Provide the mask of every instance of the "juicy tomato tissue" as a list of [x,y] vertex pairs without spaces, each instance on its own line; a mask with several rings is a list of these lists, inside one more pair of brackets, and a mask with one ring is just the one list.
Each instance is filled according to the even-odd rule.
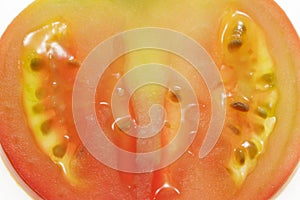
[[14,19],[0,40],[0,139],[3,152],[19,179],[33,197],[48,200],[66,199],[125,200],[163,200],[234,199],[269,199],[281,188],[300,160],[300,40],[285,14],[273,0],[250,1],[234,0],[152,0],[87,0],[83,1],[65,0],[40,0],[33,3]]

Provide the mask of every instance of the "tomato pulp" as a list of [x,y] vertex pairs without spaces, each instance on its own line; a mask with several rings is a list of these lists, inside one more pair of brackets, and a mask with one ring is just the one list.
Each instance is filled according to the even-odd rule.
[[[218,19],[220,22],[218,27],[208,27],[212,30],[216,29],[216,33],[212,39],[210,39],[214,41],[209,41],[205,43],[204,39],[205,37],[205,33],[201,33],[197,32],[193,33],[189,33],[194,37],[203,43],[206,48],[214,58],[219,67],[225,84],[226,90],[233,94],[232,101],[230,102],[231,98],[228,98],[228,122],[225,128],[221,138],[219,142],[219,147],[217,146],[215,150],[221,151],[220,156],[226,156],[226,151],[228,151],[228,157],[223,160],[218,157],[218,153],[214,154],[211,154],[211,157],[206,158],[206,164],[201,165],[199,162],[199,168],[203,171],[208,172],[210,167],[209,163],[218,161],[221,167],[215,166],[215,170],[220,173],[221,177],[227,177],[224,183],[220,183],[219,187],[216,183],[215,187],[218,188],[222,185],[226,185],[225,182],[228,184],[233,184],[228,188],[232,188],[240,192],[233,192],[236,196],[234,197],[240,197],[237,195],[242,195],[244,194],[243,190],[251,188],[256,187],[254,184],[256,179],[270,169],[264,169],[267,167],[262,167],[264,163],[268,163],[269,159],[263,159],[261,156],[267,157],[272,160],[276,158],[269,155],[267,149],[272,147],[272,145],[277,146],[279,138],[281,139],[279,136],[275,137],[274,142],[269,142],[270,138],[264,139],[264,137],[268,137],[269,133],[275,134],[277,129],[278,130],[276,126],[280,126],[280,122],[277,122],[283,114],[280,114],[280,105],[284,105],[283,104],[280,99],[280,95],[287,95],[280,88],[280,84],[285,85],[281,87],[288,87],[284,81],[282,81],[283,77],[279,76],[279,72],[274,73],[274,71],[279,70],[276,68],[271,68],[274,66],[267,63],[270,62],[275,62],[275,65],[278,65],[279,61],[276,59],[269,57],[273,57],[273,52],[269,53],[269,48],[265,48],[265,46],[268,46],[268,42],[272,42],[272,37],[268,37],[270,41],[266,40],[264,34],[266,33],[261,33],[260,29],[262,25],[259,26],[259,20],[255,18],[255,14],[251,13],[251,8],[248,12],[248,7],[246,7],[243,15],[240,15],[240,13],[235,12],[236,10],[231,11],[230,9],[225,12],[227,13]],[[52,161],[50,169],[57,168],[57,166],[61,161],[60,159],[67,163],[70,161],[64,161],[66,158],[64,150],[65,148],[63,144],[60,144],[62,140],[58,138],[53,139],[54,144],[43,144],[42,140],[38,139],[38,134],[36,129],[32,120],[28,120],[26,123],[27,126],[29,126],[30,132],[33,132],[33,136],[36,137],[35,140],[37,144],[37,151],[41,151],[45,154],[47,155],[49,161]],[[26,48],[26,44],[25,47],[20,50],[20,56],[26,55],[21,59],[24,63],[24,69],[22,77],[22,85],[29,85],[34,81],[33,88],[34,91],[40,91],[38,87],[41,87],[38,85],[48,85],[43,83],[39,80],[35,79],[34,75],[39,69],[34,67],[39,67],[39,62],[39,58],[35,58],[29,57],[33,54],[27,55],[27,49],[32,47]],[[242,63],[247,70],[247,63],[245,64],[242,59],[249,59],[247,57],[243,57],[249,49],[247,48],[252,48],[258,56],[258,61],[252,63],[256,72],[257,72],[254,79],[255,83],[247,80],[247,78],[243,78],[243,73],[246,71],[242,71],[238,66]],[[27,118],[31,119],[35,117],[33,115],[41,113],[44,113],[43,106],[38,105],[38,106],[31,104],[32,100],[26,103],[26,99],[30,99],[32,92],[31,93],[32,86],[27,91],[26,86],[20,95],[24,95],[26,98],[21,98],[23,102],[25,100],[24,106],[22,111]],[[241,130],[247,132],[247,131],[251,132],[252,129],[261,130],[263,136],[259,138],[259,143],[271,143],[267,145],[266,150],[264,146],[259,146],[256,142],[258,141],[242,134],[242,136],[235,136],[229,135],[230,131],[234,134],[239,135]],[[27,33],[36,33],[36,35],[42,32],[41,29],[45,30],[54,30],[55,26],[60,27],[64,27],[64,25],[68,23],[61,23],[60,21],[56,21],[53,23],[43,23],[39,26],[35,26],[34,28],[30,28],[31,30]],[[166,61],[162,61],[161,57],[164,57],[160,54],[162,53],[150,52],[145,51],[140,54],[146,55],[146,60],[164,62],[169,63]],[[258,89],[266,90],[262,97],[254,98],[249,102],[246,99],[246,102],[243,102],[247,96],[253,96],[253,89],[250,88],[252,84],[254,84],[255,90]],[[170,105],[169,110],[176,110],[177,108],[176,104],[172,105],[178,101],[178,93],[175,98],[173,94],[166,93],[166,97],[170,100]],[[181,161],[179,160],[177,163],[178,166],[172,167],[172,165],[169,169],[173,175],[176,173],[175,169],[179,166],[185,166],[183,163],[187,161],[189,158],[184,159],[184,156]],[[133,143],[129,138],[124,138],[125,141],[128,141],[128,143],[121,143],[122,147],[133,151],[136,149],[131,149],[135,141]],[[170,58],[173,62],[175,67],[177,62],[178,63],[183,66],[187,66],[187,64],[183,61],[177,58],[173,58],[172,55],[167,55],[166,57]],[[154,24],[156,26],[168,27],[168,24],[165,22],[159,22],[159,23],[155,20],[147,23],[151,24],[150,25]],[[181,180],[175,180],[175,183],[179,182],[179,186],[176,186],[176,188],[179,188],[186,184],[189,185],[188,183],[184,183],[182,180],[184,180],[185,176],[177,178]],[[216,171],[211,172],[211,174],[208,174],[206,179],[213,182],[216,181],[213,177],[217,175]],[[68,40],[73,38],[76,42],[76,40],[81,41],[82,38],[75,38],[78,37],[71,34],[75,34],[71,30],[68,34]],[[136,183],[126,183],[128,180],[125,174],[125,181],[122,182],[130,186],[132,185],[137,187],[140,186],[143,184],[139,184],[137,180]],[[253,31],[257,31],[258,35],[258,42],[252,46],[253,41],[257,38],[250,37],[253,33]],[[293,67],[297,67],[298,60],[291,54],[291,62]],[[255,126],[258,124],[248,124],[249,119],[250,121],[257,120],[259,124],[268,124],[263,127],[259,126]],[[141,55],[132,53],[133,61],[139,61]],[[170,123],[166,127],[170,126],[172,127],[176,125],[176,116],[175,119],[169,119]],[[89,168],[81,171],[86,173],[91,176],[97,174],[96,170],[94,171],[90,170],[89,173],[86,172]],[[76,191],[80,192],[80,185],[76,185],[76,179],[74,183],[75,184],[74,188],[66,188],[71,190],[75,188]],[[207,189],[204,183],[199,180],[194,180],[190,182],[203,184],[203,189]],[[181,193],[179,198],[187,198],[187,197],[184,191],[185,189],[181,189]],[[118,62],[122,64],[125,61],[120,58],[116,63],[111,66],[119,66]],[[152,87],[147,89],[143,93],[143,94],[148,92],[152,90],[161,92],[161,90],[157,90]],[[156,188],[153,186],[160,179],[158,178],[152,178],[154,181],[151,186],[151,188]],[[269,107],[269,104],[276,104],[277,110],[273,110]],[[202,104],[210,107],[204,103],[210,102],[209,100],[199,98],[203,103]],[[294,150],[292,155],[296,157],[296,160],[294,157],[294,162],[298,159],[297,156],[297,150]],[[281,49],[286,46],[281,43],[274,46]],[[70,55],[72,55],[73,48],[76,49],[76,47],[72,47],[72,44],[71,46],[67,51],[68,53],[71,52]],[[72,185],[72,176],[68,177],[66,177],[68,183]],[[270,195],[274,191],[270,189],[266,189],[266,195]],[[57,61],[53,61],[58,63],[57,66],[64,62],[64,59],[58,59]],[[257,179],[259,183],[264,184],[263,181],[267,182],[269,181],[266,176],[266,180]],[[216,197],[225,197],[221,190],[220,193],[216,194]],[[196,194],[192,193],[189,195],[196,195],[201,193],[201,186],[198,191],[195,191]],[[80,46],[82,52],[86,51],[85,49],[87,44],[83,44],[85,45]],[[286,102],[284,103],[291,103],[291,106],[295,106],[295,101],[291,98],[291,102]],[[84,39],[83,41],[86,42],[91,46],[95,45],[88,40]],[[26,66],[30,66],[32,71],[26,73]],[[56,194],[47,194],[41,195],[45,198],[47,198],[47,195],[58,195],[60,191]],[[69,47],[68,42],[64,43],[62,40],[61,46],[65,46]],[[284,72],[286,76],[293,76],[289,73],[289,69]],[[292,48],[297,42],[293,42],[293,40],[289,41]],[[288,165],[289,162],[285,162],[285,166],[281,166],[290,168],[292,164]],[[143,195],[147,195],[147,187],[141,190],[144,192]],[[133,103],[139,102],[138,99],[143,98],[137,95],[136,99]],[[259,117],[258,119],[252,116],[253,113],[257,113]],[[294,135],[296,142],[297,140],[297,136],[291,129],[291,134]],[[136,110],[141,109],[143,106],[136,105]],[[276,117],[276,125],[274,131],[272,123],[274,123]],[[45,72],[39,72],[39,76],[44,77],[43,74]],[[260,170],[259,166],[263,168],[260,173],[254,173]],[[133,179],[138,179],[143,176],[141,174]],[[294,113],[287,109],[284,113]],[[47,130],[47,125],[43,125],[44,129],[40,128],[43,130]],[[136,191],[131,191],[132,195],[137,195]],[[72,60],[71,59],[71,65],[78,63]],[[49,91],[51,93],[50,96],[53,96],[50,89],[45,89],[45,91]],[[36,118],[40,119],[46,116],[43,116],[40,115]],[[101,193],[104,199],[106,194],[105,192]],[[38,184],[37,188],[43,187],[42,184]],[[95,199],[98,195],[100,199],[100,194],[94,194]],[[268,27],[263,27],[264,31],[268,30]],[[226,169],[226,173],[223,174],[222,169]],[[194,174],[191,172],[186,173],[191,176]],[[245,44],[240,48],[241,41]],[[267,100],[268,105],[261,100]],[[137,116],[142,116],[137,114],[137,111],[133,111]],[[209,197],[215,194],[205,194]],[[66,60],[69,61],[71,57],[66,57]],[[246,95],[239,98],[238,96],[242,94]],[[262,46],[255,47],[257,43]],[[288,123],[287,127],[282,127],[287,129],[290,125]],[[120,183],[119,181],[115,181],[114,184]],[[187,71],[187,77],[191,77]],[[47,141],[51,143],[51,139],[47,139]],[[21,38],[25,39],[28,34]],[[60,109],[59,107],[55,107],[55,110]],[[68,99],[68,97],[64,97],[61,99]],[[203,110],[202,113],[209,112],[204,110]],[[147,181],[147,175],[145,173],[145,178]],[[167,100],[165,100],[166,104],[169,105]],[[15,164],[15,167],[18,168],[18,164]],[[23,175],[26,176],[26,172],[23,172]],[[104,177],[103,181],[108,182]],[[294,35],[294,40],[296,41],[297,39]],[[264,57],[264,59],[261,59],[260,55]],[[40,123],[43,123],[47,120],[41,120],[43,121]],[[11,128],[11,124],[6,125]],[[72,151],[71,146],[68,151]],[[50,175],[49,179],[48,181],[52,180]],[[62,182],[63,186],[68,184],[63,184],[64,182],[63,180]],[[35,45],[34,42],[32,42],[33,47]],[[255,177],[257,178],[252,178],[252,182],[250,177]],[[279,56],[280,59],[286,60]],[[64,114],[62,115],[69,116],[68,114]],[[68,80],[65,76],[64,80]],[[32,110],[35,114],[31,114]],[[42,124],[38,125],[42,128]],[[41,91],[36,93],[41,94]],[[250,109],[255,106],[255,109]],[[69,128],[73,125],[68,125]],[[262,128],[267,130],[262,131]],[[100,166],[95,163],[95,166]],[[159,178],[160,177],[159,173],[157,173]],[[33,183],[37,180],[32,180]],[[70,155],[73,156],[72,153],[69,153]],[[197,161],[192,160],[193,163]],[[60,175],[62,173],[56,172]],[[162,174],[169,174],[164,172]],[[193,188],[190,186],[186,188]],[[50,80],[54,83],[53,79]],[[100,86],[99,90],[102,91]],[[148,97],[151,99],[153,96]],[[121,177],[124,176],[117,174]],[[252,17],[250,19],[248,15]],[[176,27],[179,29],[182,27]],[[186,30],[180,30],[184,32]],[[38,36],[36,40],[39,40]],[[295,46],[294,49],[298,49]],[[277,55],[275,51],[274,55]],[[26,64],[30,62],[30,65]],[[46,72],[47,74],[52,72]],[[273,80],[275,75],[275,81]],[[65,82],[64,85],[68,85]],[[99,98],[102,98],[100,94]],[[63,103],[59,103],[60,106]],[[170,115],[174,117],[174,114]],[[99,115],[98,118],[102,118]],[[239,121],[236,119],[242,119]],[[246,177],[242,176],[246,174]],[[151,192],[149,192],[149,193],[151,197]],[[197,199],[197,196],[193,197]],[[253,23],[253,18],[254,20],[255,23]],[[239,23],[241,20],[242,24]],[[247,82],[244,84],[245,81],[249,81]],[[3,126],[6,127],[5,123]],[[247,34],[252,32],[252,34]],[[237,57],[241,59],[236,59]],[[19,78],[15,80],[20,80]],[[61,89],[64,91],[66,89]],[[277,95],[279,96],[277,100]],[[83,162],[88,162],[89,160]],[[92,159],[91,163],[94,161]],[[90,180],[88,180],[88,185]],[[177,68],[180,70],[180,67]],[[251,71],[249,72],[246,73],[251,73]],[[198,140],[201,141],[201,138]],[[38,47],[34,47],[35,49]],[[236,50],[238,47],[238,51]],[[295,50],[296,52],[299,50]],[[28,61],[25,59],[29,59]],[[114,68],[112,67],[112,71]],[[54,91],[58,93],[60,92]],[[196,170],[194,169],[190,171]],[[243,169],[244,171],[240,171]],[[205,174],[201,174],[202,176]],[[93,191],[91,187],[91,191]],[[156,12],[160,13],[159,11]],[[245,30],[244,25],[246,28]],[[234,123],[239,122],[236,124]],[[293,160],[292,158],[289,159]],[[235,86],[238,85],[238,87]],[[18,89],[15,90],[18,91]],[[247,126],[244,125],[247,124]],[[2,143],[2,137],[1,140]],[[193,152],[196,153],[196,151]],[[258,162],[258,164],[255,163]],[[164,183],[164,181],[161,182]],[[134,197],[139,198],[135,196]],[[132,25],[135,26],[137,25]],[[122,58],[125,59],[127,58]],[[50,94],[45,94],[48,95]],[[14,97],[9,97],[12,98]],[[76,151],[78,150],[73,150]],[[189,151],[192,152],[194,151]],[[27,167],[30,168],[32,167]],[[155,190],[156,191],[157,187]],[[151,147],[153,147],[149,145]]]

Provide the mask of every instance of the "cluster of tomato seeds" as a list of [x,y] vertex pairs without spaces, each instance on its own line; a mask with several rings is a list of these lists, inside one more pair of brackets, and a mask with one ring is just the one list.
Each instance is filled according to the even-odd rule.
[[68,49],[70,45],[67,39],[68,35],[66,24],[59,22],[54,22],[28,34],[24,41],[24,45],[22,55],[23,89],[23,101],[27,116],[29,126],[33,130],[34,136],[39,146],[50,158],[53,162],[60,166],[67,177],[71,180],[73,179],[69,165],[73,154],[77,147],[77,144],[71,136],[76,129],[69,125],[72,123],[70,119],[72,118],[68,112],[71,106],[67,102],[70,95],[74,77],[70,76],[66,78],[61,75],[67,76],[64,71],[66,70],[70,73],[75,73],[79,66],[74,57]]
[[[232,145],[232,155],[227,167],[234,181],[237,185],[241,185],[249,174],[253,171],[257,163],[260,154],[262,154],[266,148],[268,137],[271,133],[276,122],[276,117],[274,113],[277,100],[278,92],[276,88],[276,80],[274,76],[275,66],[272,58],[267,48],[265,37],[262,32],[259,26],[254,23],[249,16],[240,12],[233,12],[224,17],[223,27],[221,37],[223,64],[221,71],[223,77],[228,77],[224,81],[227,94],[228,105],[227,112],[227,128],[224,134],[227,134],[231,141],[239,145]],[[226,82],[234,82],[235,84],[227,85]]]

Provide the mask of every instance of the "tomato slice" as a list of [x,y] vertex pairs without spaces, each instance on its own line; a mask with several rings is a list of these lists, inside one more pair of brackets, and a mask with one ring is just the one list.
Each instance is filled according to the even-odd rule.
[[[299,161],[298,104],[298,96],[299,38],[280,9],[271,1],[257,2],[253,5],[247,2],[219,2],[218,6],[200,1],[174,3],[157,1],[149,3],[135,1],[130,4],[123,2],[97,1],[53,3],[48,1],[34,3],[19,16],[1,39],[0,58],[2,83],[0,87],[4,94],[1,98],[1,144],[6,155],[16,171],[31,189],[43,199],[55,199],[67,196],[71,199],[91,198],[96,199],[197,199],[201,196],[206,199],[215,198],[248,198],[250,194],[255,198],[269,198],[278,190]],[[133,173],[121,172],[106,166],[96,158],[84,145],[73,118],[72,101],[73,84],[89,53],[101,42],[122,31],[147,27],[159,27],[178,31],[190,37],[203,46],[213,59],[220,72],[225,89],[225,98],[226,118],[221,136],[212,151],[202,159],[198,157],[199,146],[205,142],[205,134],[209,128],[209,119],[213,116],[212,104],[214,97],[209,95],[210,89],[191,64],[174,54],[157,50],[144,49],[121,56],[106,69],[96,89],[95,105],[98,120],[106,135],[113,143],[130,152],[143,153],[164,147],[174,139],[180,127],[182,116],[179,109],[187,96],[180,87],[169,89],[156,85],[151,85],[137,89],[129,101],[129,117],[116,121],[111,110],[111,94],[117,81],[136,66],[147,63],[158,63],[171,66],[187,79],[195,89],[200,114],[200,126],[197,131],[196,139],[186,152],[176,162],[165,168],[145,173]],[[141,126],[149,124],[148,111],[154,103],[163,104],[167,116],[159,135],[147,140],[128,136],[125,132],[133,126]],[[163,82],[169,81],[168,74],[153,70],[146,70],[143,75],[134,75],[124,83],[127,88],[143,79],[160,76]],[[125,158],[117,155],[117,162],[140,167],[145,161],[132,163]],[[135,40],[125,39],[119,44],[127,47],[134,44]],[[167,151],[167,155],[161,154],[155,162],[162,161],[172,155],[172,151]],[[128,91],[117,87],[117,95],[126,96]],[[186,143],[187,138],[181,138],[181,143],[175,143],[177,148]],[[40,8],[48,8],[44,15],[40,17]],[[93,30],[87,38],[87,30]],[[210,23],[205,16],[210,16]],[[190,19],[189,24],[183,19]],[[86,118],[88,123],[93,118]],[[118,104],[118,110],[123,108]],[[155,115],[153,119],[160,117]]]

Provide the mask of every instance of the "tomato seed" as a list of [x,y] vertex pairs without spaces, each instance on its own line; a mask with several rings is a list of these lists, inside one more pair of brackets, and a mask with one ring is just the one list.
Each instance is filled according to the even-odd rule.
[[270,88],[274,87],[275,81],[274,74],[272,73],[268,73],[263,75],[262,75],[260,79],[262,83],[263,83],[265,88]]
[[230,129],[234,134],[238,135],[242,134],[241,133],[240,129],[235,126],[235,125],[230,124],[229,123],[228,128],[230,128]]
[[235,160],[236,160],[238,164],[243,165],[245,162],[245,155],[244,150],[240,148],[236,148],[235,150],[234,148],[234,152]]
[[39,58],[33,58],[30,62],[30,68],[34,71],[39,71],[44,67],[45,63],[43,59]]
[[65,154],[67,149],[66,145],[62,144],[58,145],[57,145],[52,149],[53,155],[59,158],[62,158]]
[[243,22],[241,21],[239,21],[235,27],[233,31],[231,38],[232,36],[232,38],[227,47],[229,51],[238,50],[243,44],[242,35],[243,37],[243,35],[246,31],[246,27],[245,27]]
[[245,141],[242,145],[247,151],[249,156],[250,156],[251,159],[255,158],[258,153],[258,149],[256,145],[251,141]]
[[231,51],[236,50],[240,48],[242,46],[243,42],[242,40],[238,38],[235,38],[231,40],[228,45],[228,49]]
[[179,103],[180,101],[180,96],[179,95],[174,93],[170,91],[168,97],[169,95],[170,100],[175,103]]
[[49,120],[47,120],[42,123],[40,128],[43,134],[45,135],[49,134],[49,133],[51,130],[53,123],[51,119]]
[[235,109],[236,110],[243,112],[248,112],[249,111],[249,107],[246,103],[240,102],[235,102],[231,104],[231,107]]
[[245,24],[244,26],[244,22],[240,21],[238,21],[234,31],[235,34],[239,34],[240,35],[244,34],[247,30]]
[[257,114],[261,117],[265,119],[266,119],[268,115],[266,110],[264,108],[260,107],[258,107],[257,110]]
[[39,103],[35,105],[34,104],[33,108],[32,108],[35,113],[43,113],[46,109],[44,105]]

